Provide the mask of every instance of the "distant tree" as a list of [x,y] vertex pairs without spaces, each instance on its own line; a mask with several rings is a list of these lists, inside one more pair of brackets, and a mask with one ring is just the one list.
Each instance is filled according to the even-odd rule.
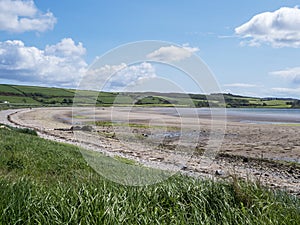
[[62,102],[60,103],[65,104],[72,104],[73,102],[73,100],[69,98],[64,98]]
[[292,105],[292,108],[300,108],[300,100],[295,100]]
[[241,107],[245,107],[250,106],[250,104],[248,100],[244,99],[228,98],[224,100],[226,101],[224,102],[226,102],[228,107],[234,107],[232,108]]
[[196,104],[197,107],[209,107],[209,105],[207,101],[198,101]]

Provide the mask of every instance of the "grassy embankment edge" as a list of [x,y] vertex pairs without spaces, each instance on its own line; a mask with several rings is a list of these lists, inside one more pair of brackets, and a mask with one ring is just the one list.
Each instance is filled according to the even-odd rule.
[[80,149],[71,145],[54,142],[37,137],[34,132],[30,132],[23,130],[1,127],[0,132],[0,190],[0,224],[117,224],[297,224],[300,220],[300,199],[284,192],[268,190],[259,184],[240,181],[235,177],[230,181],[218,181],[197,179],[180,175],[175,175],[163,182],[153,185],[139,187],[121,185],[108,180],[98,174],[90,167],[82,156]]

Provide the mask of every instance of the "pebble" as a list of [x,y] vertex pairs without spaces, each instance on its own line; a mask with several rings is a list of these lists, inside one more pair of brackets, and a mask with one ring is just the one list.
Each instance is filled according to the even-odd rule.
[[184,164],[181,168],[181,170],[187,170],[187,166],[185,165]]
[[216,170],[215,173],[215,175],[221,176],[225,174],[223,170]]

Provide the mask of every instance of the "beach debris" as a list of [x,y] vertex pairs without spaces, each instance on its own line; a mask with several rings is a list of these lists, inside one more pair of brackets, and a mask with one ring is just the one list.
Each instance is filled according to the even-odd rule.
[[54,128],[55,131],[71,131],[71,129],[69,128]]
[[138,133],[139,132],[138,129],[134,129],[133,128],[132,133]]
[[215,173],[215,175],[220,176],[226,175],[224,174],[226,173],[222,170],[216,170]]
[[187,170],[188,167],[186,165],[182,165],[181,170],[185,170],[183,171]]
[[151,161],[163,161],[164,159],[164,157],[152,157],[148,159]]
[[243,163],[248,163],[249,162],[249,158],[245,157],[243,159]]
[[54,128],[54,130],[61,131],[84,131],[91,132],[93,131],[93,127],[88,125],[83,125],[85,126],[73,126],[69,128]]
[[4,129],[11,130],[10,128],[4,125],[2,125],[1,124],[0,129]]
[[77,131],[85,131],[89,132],[93,131],[93,127],[88,125],[83,125],[85,126],[73,126],[70,128],[73,132],[74,130]]

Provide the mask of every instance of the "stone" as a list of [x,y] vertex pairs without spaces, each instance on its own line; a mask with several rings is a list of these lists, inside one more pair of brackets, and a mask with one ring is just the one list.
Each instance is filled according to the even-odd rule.
[[216,174],[214,175],[221,176],[225,174],[223,170],[216,170],[215,173]]

